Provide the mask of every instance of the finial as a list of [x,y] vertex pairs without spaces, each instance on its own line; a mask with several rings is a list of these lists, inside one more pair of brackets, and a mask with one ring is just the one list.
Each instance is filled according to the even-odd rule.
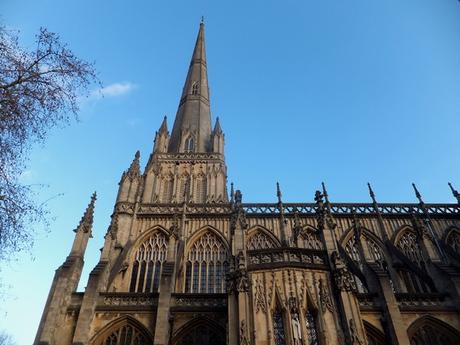
[[200,24],[202,24],[203,26],[204,22],[204,16],[201,16],[201,20]]
[[373,202],[373,203],[377,203],[375,196],[375,194],[372,188],[370,183],[369,182],[367,183],[368,187],[370,196]]
[[231,203],[235,202],[234,201],[234,185],[232,181],[231,184],[230,193]]
[[415,184],[416,183],[412,183],[413,188],[416,196],[420,203],[423,204],[424,202],[423,203],[422,197]]
[[323,195],[327,204],[329,204],[328,194],[326,188],[325,184],[324,182],[320,183],[322,184]]
[[93,218],[95,203],[97,196],[96,192],[94,192],[91,197],[90,201],[80,221],[78,227],[74,231],[74,232],[78,232],[81,228],[85,233],[89,231],[90,231],[93,222]]
[[454,188],[450,182],[448,182],[448,184],[451,190],[453,195],[457,200],[457,201],[460,205],[460,193],[456,190]]
[[277,189],[277,195],[278,201],[279,203],[283,202],[281,200],[282,194],[280,189],[279,182],[276,183]]

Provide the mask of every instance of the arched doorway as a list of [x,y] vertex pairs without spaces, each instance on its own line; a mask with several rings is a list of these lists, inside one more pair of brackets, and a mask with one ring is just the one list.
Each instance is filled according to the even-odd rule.
[[409,328],[408,333],[411,345],[456,345],[460,344],[460,332],[444,322],[433,317],[429,316],[425,316],[415,321]]
[[190,322],[177,331],[177,335],[173,337],[172,345],[226,345],[226,334],[225,330],[222,326],[211,320],[207,319],[198,319]]

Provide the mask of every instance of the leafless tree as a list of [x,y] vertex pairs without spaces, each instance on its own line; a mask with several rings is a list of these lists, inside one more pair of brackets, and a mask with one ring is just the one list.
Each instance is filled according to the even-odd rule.
[[0,345],[15,345],[15,343],[10,335],[8,334],[4,331],[0,331]]
[[61,41],[58,35],[41,28],[36,37],[36,43],[33,49],[25,49],[19,44],[18,33],[0,25],[0,262],[12,254],[30,246],[33,242],[34,234],[33,225],[39,223],[47,224],[48,214],[46,206],[38,201],[31,186],[21,183],[21,174],[25,171],[28,160],[28,154],[33,144],[42,143],[51,128],[68,124],[73,119],[77,117],[80,96],[88,96],[90,86],[94,83],[99,83],[93,64],[80,59]]

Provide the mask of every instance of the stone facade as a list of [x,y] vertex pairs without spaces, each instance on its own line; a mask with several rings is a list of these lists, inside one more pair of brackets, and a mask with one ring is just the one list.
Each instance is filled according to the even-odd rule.
[[203,25],[201,25],[171,136],[165,118],[156,135],[154,149],[142,174],[140,168],[138,152],[128,170],[123,173],[113,214],[99,262],[91,272],[85,292],[77,292],[87,241],[91,237],[93,212],[96,196],[94,195],[75,233],[74,245],[68,257],[56,272],[35,341],[35,345],[138,345],[142,344],[169,345],[215,344],[246,345],[293,345],[460,344],[460,195],[452,188],[457,204],[425,204],[415,188],[418,204],[379,204],[370,186],[371,203],[341,204],[330,202],[324,185],[316,194],[312,203],[283,203],[281,192],[277,187],[278,203],[257,204],[243,203],[241,191],[227,193],[224,151],[224,135],[218,119],[212,131]]

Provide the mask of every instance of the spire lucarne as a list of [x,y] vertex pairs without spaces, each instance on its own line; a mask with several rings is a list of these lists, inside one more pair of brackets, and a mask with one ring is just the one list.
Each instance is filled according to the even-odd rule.
[[168,152],[172,153],[185,152],[209,152],[211,149],[211,118],[206,59],[204,31],[204,24],[201,23],[183,90],[176,116],[169,144]]

